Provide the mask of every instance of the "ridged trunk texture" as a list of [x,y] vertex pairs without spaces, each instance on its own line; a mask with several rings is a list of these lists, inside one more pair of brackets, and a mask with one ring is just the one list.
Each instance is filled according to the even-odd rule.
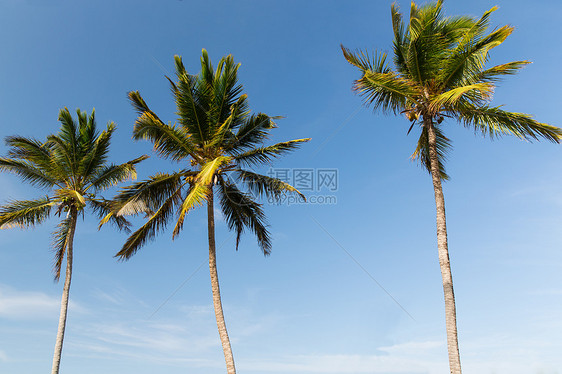
[[70,210],[71,223],[68,234],[67,242],[66,255],[67,263],[65,276],[65,280],[61,302],[61,306],[58,329],[52,367],[52,374],[58,374],[60,366],[66,323],[69,300],[69,296],[72,274],[73,252],[73,241],[75,232],[77,217],[77,210],[73,206]]
[[438,157],[436,145],[436,136],[432,118],[424,117],[424,125],[428,130],[429,153],[430,157],[431,173],[435,195],[436,211],[438,251],[439,261],[442,277],[445,305],[446,326],[450,371],[451,374],[461,374],[461,368],[456,318],[456,309],[452,275],[449,258],[444,197],[443,193],[438,161]]
[[217,325],[223,349],[228,374],[235,374],[236,372],[234,360],[230,342],[224,318],[220,292],[219,282],[217,270],[216,257],[215,230],[214,223],[214,213],[213,192],[211,191],[208,197],[208,229],[209,251],[209,267],[210,273],[214,307]]

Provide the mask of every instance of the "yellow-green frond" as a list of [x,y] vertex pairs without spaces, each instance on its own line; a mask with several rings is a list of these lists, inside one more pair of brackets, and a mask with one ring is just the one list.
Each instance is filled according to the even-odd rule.
[[192,209],[198,206],[201,206],[206,199],[209,192],[212,187],[211,186],[198,183],[192,185],[188,192],[188,193],[181,206],[179,212],[179,216],[177,221],[173,233],[173,238],[178,235],[182,228],[186,214]]
[[198,175],[197,179],[199,184],[204,185],[208,185],[212,183],[217,172],[222,166],[227,165],[231,162],[233,158],[228,156],[219,156],[208,162],[203,165]]

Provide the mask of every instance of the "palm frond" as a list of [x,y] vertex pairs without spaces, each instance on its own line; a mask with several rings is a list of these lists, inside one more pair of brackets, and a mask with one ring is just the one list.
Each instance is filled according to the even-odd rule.
[[181,190],[178,190],[167,198],[155,213],[151,216],[147,222],[132,234],[128,238],[120,251],[114,256],[124,260],[128,259],[132,256],[147,242],[153,239],[160,232],[164,230],[174,213],[174,208],[179,199]]
[[435,73],[441,62],[441,57],[444,51],[446,51],[450,42],[447,38],[443,37],[440,20],[442,19],[441,10],[442,6],[440,2],[434,3],[418,8],[416,4],[412,2],[409,23],[407,27],[407,42],[404,47],[404,64],[406,64],[408,75],[403,76],[417,85],[424,86],[434,79]]
[[231,143],[237,141],[233,131],[241,126],[248,117],[248,113],[247,94],[242,94],[235,103],[230,106],[229,110],[230,114],[214,132],[212,139],[207,146],[211,147],[227,143]]
[[501,77],[509,75],[513,75],[526,65],[532,63],[528,61],[515,61],[509,63],[498,65],[488,69],[482,71],[478,71],[462,79],[461,84],[470,84],[478,82],[497,82]]
[[158,173],[146,180],[121,189],[121,192],[113,199],[111,211],[117,216],[128,215],[134,215],[142,213],[152,214],[171,196],[178,193],[187,182],[183,179],[197,174],[195,172],[187,171],[169,174],[165,173]]
[[[67,149],[68,155],[71,159],[70,164],[76,164],[76,159],[78,155],[77,148],[77,126],[68,109],[69,108],[65,108],[60,110],[58,119],[61,124],[61,128],[59,132],[55,137],[61,140],[59,141],[65,144],[65,148]],[[80,118],[80,110],[78,110],[78,115]]]
[[454,16],[450,17],[445,17],[438,22],[439,24],[438,28],[440,33],[447,42],[447,49],[450,50],[454,48],[458,45],[459,41],[472,29],[477,21],[473,17],[469,16]]
[[406,42],[405,27],[402,16],[396,3],[391,4],[391,15],[393,28],[394,38],[393,42],[394,58],[394,63],[400,73],[405,76],[409,75],[408,66],[407,68],[405,53],[406,55],[405,45],[407,44]]
[[103,190],[116,185],[128,179],[136,180],[137,174],[135,165],[149,157],[146,154],[135,159],[119,165],[111,164],[112,165],[107,165],[100,169],[98,173],[94,175],[88,186],[86,186],[85,191],[92,187],[96,190]]
[[212,183],[218,170],[223,166],[228,164],[232,161],[232,157],[226,156],[219,156],[215,158],[202,165],[201,169],[197,176],[198,183],[204,185],[208,185]]
[[121,215],[115,215],[112,211],[113,204],[111,200],[107,200],[103,198],[99,198],[95,199],[89,199],[88,202],[91,207],[100,220],[98,227],[98,231],[106,222],[111,222],[118,230],[123,231],[129,233],[131,224],[126,218]]
[[382,109],[383,113],[391,111],[396,114],[400,112],[407,102],[419,104],[417,100],[418,92],[416,86],[412,85],[411,81],[402,78],[392,72],[384,73],[378,73],[367,71],[362,77],[354,82],[354,90],[364,97],[365,103],[373,106],[374,109]]
[[[242,90],[242,86],[238,84],[237,74],[240,64],[235,63],[231,54],[226,57],[221,59],[211,82],[211,86],[213,93],[213,103],[209,117],[209,128],[210,134],[216,133],[218,127],[226,121],[232,114],[237,112],[232,110],[232,106],[237,102]],[[203,55],[208,58],[207,54]],[[236,122],[231,119],[231,122]]]
[[339,45],[342,51],[344,56],[349,63],[357,67],[364,73],[368,71],[379,73],[386,73],[390,72],[390,68],[386,64],[386,60],[387,56],[386,53],[380,53],[375,51],[373,57],[366,51],[361,50],[357,50],[354,52],[347,48],[342,45]]
[[453,106],[461,100],[466,100],[479,102],[482,101],[490,100],[495,86],[491,83],[483,82],[481,83],[477,83],[465,86],[458,87],[444,92],[431,99],[430,110],[436,113],[440,111],[443,107],[447,108]]
[[67,145],[64,140],[57,136],[53,135],[48,135],[47,141],[51,147],[51,159],[53,164],[57,165],[63,180],[69,184],[74,183],[77,176],[77,169],[78,165],[75,161],[76,156],[72,154],[72,148]]
[[207,185],[199,183],[193,183],[190,187],[185,198],[182,203],[179,209],[178,219],[175,226],[173,231],[172,238],[175,238],[179,233],[183,227],[184,220],[187,213],[192,209],[198,206],[201,206],[206,199],[208,194],[212,192],[212,186]]
[[63,260],[68,246],[69,234],[71,226],[72,219],[69,215],[59,223],[56,230],[53,234],[52,246],[54,254],[53,268],[54,276],[54,280],[59,281]]
[[145,102],[137,91],[133,91],[128,94],[131,101],[137,110],[141,109],[143,110],[140,114],[135,123],[133,131],[133,139],[137,140],[144,139],[152,141],[155,149],[162,157],[167,158],[177,161],[189,157],[198,158],[195,146],[190,139],[190,134],[186,133],[184,129],[164,123],[147,107]]
[[195,143],[202,143],[208,140],[208,135],[209,131],[207,114],[212,93],[207,86],[203,84],[197,76],[188,74],[183,64],[181,57],[175,56],[176,75],[178,80],[175,84],[173,90],[177,107],[177,112],[181,124],[187,132],[193,138]]
[[[203,81],[207,83],[208,85],[212,85],[215,79],[214,69],[211,62],[206,49],[202,49],[202,55],[200,59],[201,63],[201,71],[200,75]],[[217,73],[221,70],[224,63],[224,59],[221,59],[217,68]]]
[[50,163],[50,150],[48,144],[43,143],[35,139],[18,136],[8,136],[5,140],[6,145],[11,148],[7,151],[10,158],[24,160],[45,169],[49,169]]
[[[96,140],[100,135],[97,131],[96,127],[95,114],[95,109],[93,109],[89,117],[88,117],[86,112],[82,112],[78,111],[79,121],[79,125],[77,137],[78,147],[80,150],[80,158],[83,159],[93,148],[96,142]],[[114,123],[110,122],[107,127],[108,127],[108,131],[112,131],[115,127]]]
[[83,148],[82,155],[79,161],[78,174],[84,179],[89,179],[92,174],[97,174],[103,168],[106,163],[112,134],[115,130],[115,125],[111,122],[107,124],[107,129],[100,134],[95,138],[89,138],[95,135],[95,121],[79,128],[84,132],[80,136],[84,138],[81,142],[81,147]]
[[283,193],[296,193],[306,202],[306,197],[294,187],[287,183],[275,178],[259,174],[245,170],[240,169],[235,171],[237,176],[248,188],[251,191],[255,194],[262,197],[272,198],[276,200],[280,198]]
[[[448,154],[451,148],[451,141],[444,135],[439,127],[434,126],[436,137],[436,147],[438,158],[438,165],[441,179],[445,180],[449,180],[449,176],[446,172],[444,165]],[[414,160],[418,159],[420,163],[431,175],[431,166],[429,146],[429,142],[428,129],[424,126],[422,126],[422,131],[419,137],[416,149],[411,157]]]
[[240,164],[249,166],[265,164],[270,162],[276,158],[281,156],[296,149],[306,142],[310,141],[309,137],[304,139],[300,139],[283,142],[278,143],[274,145],[263,147],[254,148],[251,150],[243,153],[234,157],[235,161]]
[[449,113],[468,127],[474,128],[474,130],[492,138],[499,137],[503,135],[512,135],[522,139],[527,140],[543,138],[551,142],[560,143],[562,136],[562,129],[535,120],[528,114],[504,111],[499,107],[490,107],[486,106],[478,107],[464,104]]
[[31,227],[41,223],[49,217],[52,207],[58,204],[58,201],[50,198],[47,195],[46,197],[33,200],[13,200],[4,205],[0,206],[0,229],[4,229],[14,227]]
[[241,124],[236,134],[235,141],[227,145],[227,150],[236,152],[240,152],[261,144],[270,136],[269,130],[270,130],[276,127],[275,121],[273,123],[273,118],[263,113],[259,113],[256,115],[252,115]]
[[56,180],[51,176],[45,173],[44,170],[36,166],[29,162],[20,160],[0,157],[0,171],[7,171],[18,175],[23,181],[39,187],[52,187],[55,185],[59,185],[57,180]]
[[513,32],[513,27],[505,26],[478,40],[474,40],[474,38],[468,38],[464,44],[460,42],[456,49],[450,52],[450,55],[444,60],[445,64],[439,72],[439,81],[442,87],[453,87],[457,85],[459,81],[462,81],[465,76],[474,74],[475,71],[482,71],[485,63],[487,60],[489,50],[503,43],[508,36]]
[[271,253],[271,240],[270,235],[267,229],[267,223],[261,205],[255,202],[250,195],[241,192],[234,184],[219,178],[219,192],[221,209],[224,214],[229,229],[235,231],[237,235],[236,242],[236,249],[238,249],[241,237],[245,227],[251,230],[256,236],[258,243],[265,256]]
[[84,197],[84,192],[80,191],[70,188],[61,188],[56,190],[55,191],[55,196],[62,201],[67,203],[72,202],[72,205],[74,205],[81,210],[86,204],[85,195]]

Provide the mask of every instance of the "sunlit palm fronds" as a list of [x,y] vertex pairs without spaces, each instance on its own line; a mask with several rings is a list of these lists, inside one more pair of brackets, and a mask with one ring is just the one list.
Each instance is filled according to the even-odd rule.
[[465,16],[455,17],[445,17],[442,13],[442,0],[419,7],[413,2],[407,23],[395,4],[391,9],[393,32],[394,68],[386,63],[386,54],[376,51],[372,55],[362,50],[353,51],[342,46],[343,55],[349,63],[359,68],[361,76],[354,82],[354,90],[364,97],[366,103],[376,109],[406,114],[408,119],[420,125],[421,133],[414,155],[429,172],[426,126],[434,126],[438,136],[438,151],[441,174],[443,178],[447,176],[444,171],[444,158],[450,147],[450,142],[437,126],[445,118],[452,118],[486,136],[512,135],[524,139],[535,139],[542,138],[556,143],[560,142],[562,132],[559,128],[538,122],[526,114],[509,112],[490,105],[496,83],[505,76],[514,74],[530,62],[526,61],[515,61],[486,68],[490,50],[503,43],[513,31],[513,27],[505,26],[489,31],[490,16],[497,8],[492,8],[479,18]]
[[[69,212],[82,213],[85,208],[90,207],[99,215],[107,216],[111,211],[108,200],[96,195],[126,180],[136,178],[136,165],[148,156],[143,156],[119,165],[107,163],[111,138],[116,126],[110,122],[104,131],[98,132],[96,125],[94,110],[91,115],[77,109],[77,121],[73,118],[68,109],[64,108],[59,112],[60,132],[48,136],[45,142],[20,136],[11,136],[6,138],[6,143],[9,148],[7,157],[0,158],[0,171],[6,171],[17,175],[24,181],[38,187],[50,190],[50,195],[36,200],[23,200],[11,201],[0,207],[0,228],[17,227],[29,227],[44,222],[53,212],[59,216],[64,213],[65,217],[54,234],[53,247],[55,254],[54,268],[55,278],[58,280],[67,244],[66,237],[71,219]],[[119,228],[126,230],[129,224],[124,217],[112,216],[108,218]]]
[[[297,148],[310,139],[298,139],[267,146],[263,143],[269,138],[271,129],[275,128],[274,118],[262,113],[250,114],[247,95],[243,94],[237,76],[239,66],[230,55],[222,58],[214,69],[207,52],[203,50],[201,61],[201,71],[196,75],[188,74],[180,56],[175,56],[176,80],[168,78],[177,108],[177,125],[166,124],[151,110],[138,91],[129,92],[129,98],[138,114],[133,131],[134,139],[150,139],[159,155],[184,164],[182,170],[169,174],[158,174],[145,181],[126,188],[114,199],[112,211],[102,222],[109,220],[111,215],[146,214],[149,219],[143,226],[133,233],[117,256],[124,259],[128,258],[159,232],[175,217],[173,237],[177,236],[183,227],[186,216],[192,209],[205,203],[212,194],[218,193],[222,209],[231,229],[237,232],[237,247],[245,227],[255,234],[264,253],[269,253],[272,244],[267,232],[263,211],[252,195],[239,189],[242,185],[258,195],[279,199],[282,193],[300,193],[293,187],[277,179],[260,175],[244,168],[261,166]],[[235,180],[241,181],[239,185],[235,184]]]

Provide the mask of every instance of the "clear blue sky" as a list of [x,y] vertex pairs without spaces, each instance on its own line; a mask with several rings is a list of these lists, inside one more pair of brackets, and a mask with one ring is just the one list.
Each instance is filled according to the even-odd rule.
[[[337,203],[266,207],[274,238],[272,255],[264,259],[251,236],[244,236],[238,253],[224,223],[218,221],[219,271],[226,320],[239,373],[447,373],[442,285],[437,258],[433,190],[428,174],[408,159],[415,147],[416,135],[405,136],[409,125],[406,119],[372,113],[350,89],[357,72],[344,61],[338,45],[391,51],[390,1],[80,1],[0,0],[0,137],[17,134],[42,139],[58,129],[57,115],[60,108],[96,110],[99,126],[113,120],[118,126],[113,142],[112,159],[120,163],[144,153],[154,156],[139,166],[140,180],[159,170],[177,167],[155,157],[149,143],[130,140],[135,115],[125,96],[127,91],[138,90],[163,120],[174,121],[175,110],[164,74],[172,74],[174,53],[181,55],[189,72],[198,73],[201,48],[206,48],[214,62],[229,52],[241,63],[240,78],[254,110],[285,117],[274,134],[274,142],[310,136],[313,141],[273,166],[277,168],[338,169]],[[446,165],[452,178],[445,186],[452,267],[456,293],[461,354],[465,373],[521,374],[562,372],[562,229],[562,168],[560,146],[524,142],[508,138],[490,141],[452,122],[444,126],[455,147]],[[168,231],[126,263],[119,263],[112,257],[126,238],[108,226],[97,232],[97,221],[90,217],[78,223],[74,273],[61,373],[169,373],[224,373],[224,361],[213,314],[207,260],[205,216],[202,211],[191,214],[180,237],[173,242]],[[34,229],[0,231],[0,373],[9,374],[45,373],[50,368],[58,319],[62,283],[52,283],[50,236],[57,219]],[[491,20],[496,27],[509,23],[517,28],[503,45],[493,51],[491,64],[526,59],[535,62],[497,88],[493,104],[505,104],[509,110],[531,113],[540,121],[560,126],[561,4],[557,1],[448,1],[444,2],[446,13],[480,15],[496,4],[500,7]],[[0,174],[0,199],[38,197],[42,192],[22,184],[14,175]],[[311,191],[308,195],[327,195],[328,191]],[[406,13],[410,3],[398,1]]]

